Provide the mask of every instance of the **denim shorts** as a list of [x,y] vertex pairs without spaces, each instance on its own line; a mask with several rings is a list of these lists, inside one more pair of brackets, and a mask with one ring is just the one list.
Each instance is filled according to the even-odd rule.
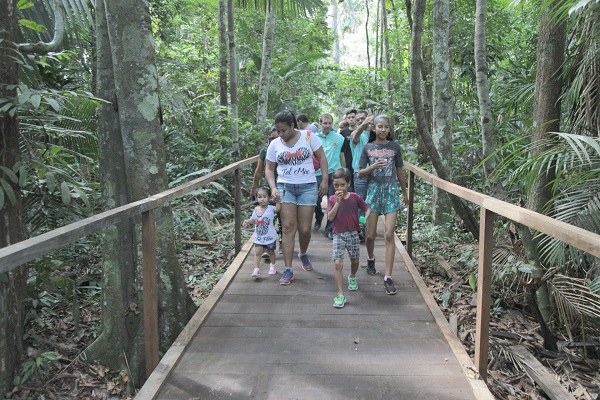
[[255,247],[262,247],[263,249],[270,250],[275,250],[276,248],[276,241],[266,244],[262,244],[254,243]]
[[280,195],[282,205],[283,204],[288,203],[295,204],[299,206],[315,206],[317,199],[318,191],[316,182],[300,184],[278,183],[277,184],[277,189]]

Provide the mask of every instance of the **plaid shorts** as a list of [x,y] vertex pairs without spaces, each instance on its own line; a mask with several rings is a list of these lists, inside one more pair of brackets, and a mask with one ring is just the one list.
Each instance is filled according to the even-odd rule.
[[333,234],[333,260],[344,259],[344,250],[347,249],[350,259],[358,259],[360,255],[360,242],[358,232],[355,231],[336,233]]

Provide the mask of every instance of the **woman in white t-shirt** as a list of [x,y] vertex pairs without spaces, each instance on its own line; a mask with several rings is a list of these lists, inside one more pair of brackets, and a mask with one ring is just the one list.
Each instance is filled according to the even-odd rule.
[[[265,174],[272,193],[273,200],[280,201],[282,206],[280,214],[283,227],[283,248],[284,270],[279,284],[288,285],[294,278],[292,270],[292,262],[296,232],[298,232],[300,249],[298,255],[302,263],[302,268],[307,271],[312,270],[312,265],[306,252],[311,239],[312,218],[317,195],[323,196],[328,191],[327,160],[319,139],[308,131],[301,131],[297,129],[297,122],[293,113],[287,111],[277,114],[274,121],[279,137],[271,142],[267,150]],[[313,153],[319,161],[323,176],[321,187],[317,188],[315,172],[312,158]],[[275,168],[277,172],[277,182],[274,176]]]

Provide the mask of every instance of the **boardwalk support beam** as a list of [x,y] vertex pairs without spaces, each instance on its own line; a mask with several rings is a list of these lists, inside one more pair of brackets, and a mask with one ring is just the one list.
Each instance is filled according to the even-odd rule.
[[156,234],[155,233],[155,217],[154,208],[142,213],[142,239],[143,303],[144,327],[146,363],[146,375],[148,378],[159,361],[158,349],[159,345],[158,332],[158,309],[157,286]]
[[490,316],[491,294],[493,240],[494,217],[494,213],[482,207],[480,214],[479,260],[477,288],[477,306],[476,329],[475,364],[479,371],[481,378],[486,382],[487,374],[487,370],[489,346],[489,330]]

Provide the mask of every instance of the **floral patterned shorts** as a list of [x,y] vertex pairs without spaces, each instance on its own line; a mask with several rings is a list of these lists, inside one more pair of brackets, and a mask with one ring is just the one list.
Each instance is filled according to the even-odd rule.
[[402,208],[399,187],[396,181],[389,183],[369,183],[367,194],[366,202],[369,207],[371,212],[377,213],[383,215],[398,211]]

